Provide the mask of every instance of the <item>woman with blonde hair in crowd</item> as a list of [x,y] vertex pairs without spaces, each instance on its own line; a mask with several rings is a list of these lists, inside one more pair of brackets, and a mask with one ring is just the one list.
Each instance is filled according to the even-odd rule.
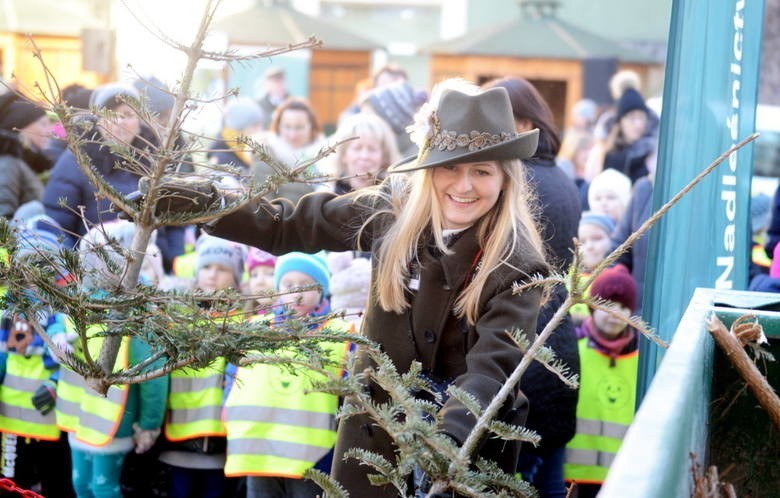
[[334,142],[352,138],[348,142],[337,148],[332,158],[332,173],[337,179],[333,190],[339,194],[350,192],[356,189],[378,184],[384,178],[387,168],[401,158],[393,131],[382,119],[375,115],[366,113],[358,113],[345,119],[334,135]]
[[[459,80],[447,80],[435,89],[431,101],[418,111],[413,137],[422,151],[411,162],[390,168],[388,177],[381,185],[339,196],[331,192],[318,192],[303,197],[295,207],[286,201],[256,201],[206,227],[215,234],[263,248],[277,255],[296,250],[311,253],[321,250],[371,250],[373,269],[369,300],[361,332],[380,346],[401,374],[409,371],[413,361],[419,361],[425,374],[443,395],[450,384],[469,392],[483,409],[495,397],[523,356],[507,330],[521,329],[533,337],[543,290],[534,287],[516,295],[515,284],[550,272],[544,257],[543,244],[529,207],[531,197],[522,160],[533,156],[538,140],[538,130],[517,133],[507,90],[500,88],[485,90]],[[390,437],[366,414],[357,414],[340,421],[332,474],[352,496],[398,496],[393,486],[373,486],[369,478],[371,469],[342,458],[349,449],[371,450],[393,463],[397,449]],[[173,199],[166,209],[181,212],[201,209],[230,195],[211,182],[170,182],[166,186]],[[475,416],[454,397],[442,401],[440,431],[460,446],[475,427]],[[505,471],[515,473],[518,451],[516,442],[487,438],[479,452],[481,456],[495,461]],[[529,402],[519,388],[512,388],[498,417],[508,423],[524,424]],[[355,371],[362,371],[372,364],[366,349],[358,347]],[[388,403],[388,394],[374,384],[371,391],[374,403]],[[428,492],[423,480],[416,480],[419,491]]]

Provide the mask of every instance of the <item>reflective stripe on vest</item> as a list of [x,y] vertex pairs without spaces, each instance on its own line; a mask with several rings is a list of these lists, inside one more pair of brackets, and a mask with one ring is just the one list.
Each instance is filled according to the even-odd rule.
[[604,481],[611,464],[633,419],[636,393],[636,380],[638,364],[638,351],[615,358],[615,367],[610,367],[610,357],[588,346],[588,338],[578,340],[581,370],[579,399],[577,407],[577,429],[575,437],[567,444],[564,476],[566,480],[584,483],[600,483]]
[[[73,433],[77,439],[94,446],[104,446],[111,442],[120,424],[124,412],[130,385],[114,386],[109,387],[105,398],[89,386],[84,378],[63,365],[60,370],[60,378],[57,390],[56,415],[57,425],[63,430]],[[97,358],[104,338],[93,334],[106,330],[103,325],[95,325],[88,328],[88,347],[92,358]],[[115,370],[129,367],[129,337],[123,337],[115,365]],[[76,355],[82,356],[81,352],[77,350]]]
[[165,427],[165,434],[168,439],[174,441],[180,441],[200,437],[225,435],[225,429],[221,419],[224,377],[226,362],[223,358],[218,358],[207,367],[199,369],[184,368],[173,371],[170,376],[171,381],[168,399],[168,409]]
[[[227,476],[267,475],[294,478],[300,478],[306,470],[312,467],[332,449],[336,442],[335,416],[338,406],[338,396],[320,392],[307,392],[315,382],[326,379],[322,374],[312,371],[304,370],[293,373],[277,366],[257,363],[253,365],[239,368],[225,406],[225,422],[228,437],[227,458],[224,471]],[[321,344],[330,360],[342,366],[349,344],[341,342]],[[341,320],[330,320],[324,326],[333,330],[350,331],[352,326]],[[342,370],[341,366],[327,368],[332,375],[341,376]]]
[[8,353],[5,378],[0,387],[0,427],[2,431],[20,436],[44,440],[59,440],[60,432],[56,425],[54,410],[43,416],[39,411],[34,408],[31,398],[38,388],[49,378],[51,371],[45,368],[42,357],[37,355],[26,357],[20,354]]

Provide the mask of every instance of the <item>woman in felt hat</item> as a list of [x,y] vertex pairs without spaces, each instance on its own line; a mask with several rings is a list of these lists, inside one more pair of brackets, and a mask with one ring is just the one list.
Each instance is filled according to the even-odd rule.
[[10,220],[18,207],[27,202],[40,199],[43,192],[43,184],[37,175],[51,169],[51,162],[43,153],[50,141],[52,125],[44,109],[27,99],[10,91],[0,96],[0,215]]
[[[391,168],[387,179],[380,185],[339,196],[326,191],[305,195],[296,206],[284,201],[253,203],[204,227],[213,234],[263,248],[271,253],[362,250],[372,252],[372,284],[361,332],[381,346],[400,372],[407,372],[414,360],[420,362],[427,376],[441,385],[454,384],[471,393],[484,407],[495,396],[523,355],[507,331],[520,329],[533,336],[542,292],[538,287],[515,296],[513,285],[549,271],[529,205],[529,196],[521,160],[532,156],[537,146],[538,130],[516,133],[511,105],[505,88],[484,90],[460,80],[448,80],[434,89],[432,100],[419,111],[412,137],[420,146],[420,153],[409,161]],[[378,453],[391,462],[395,461],[395,444],[367,415],[356,415],[341,421],[332,474],[354,496],[398,496],[393,486],[373,487],[367,476],[372,471],[341,458],[349,448],[361,448]],[[213,182],[198,185],[170,185],[170,202],[160,203],[178,211],[203,209],[194,203],[222,202]],[[442,406],[442,431],[461,445],[477,421],[463,404],[451,398]],[[515,444],[488,438],[479,449],[480,455],[496,461],[507,471],[514,472],[517,454]],[[523,424],[528,402],[518,388],[512,391],[500,416],[506,421]],[[377,404],[388,401],[387,393],[375,386],[370,389]],[[365,351],[358,348],[357,372],[370,364]],[[181,202],[186,191],[190,198]]]

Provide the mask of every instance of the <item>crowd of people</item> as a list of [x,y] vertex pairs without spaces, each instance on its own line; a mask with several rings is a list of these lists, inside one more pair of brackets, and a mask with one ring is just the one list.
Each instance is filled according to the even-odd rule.
[[[234,177],[239,184],[266,184],[278,163],[293,165],[313,159],[324,145],[344,140],[332,155],[311,164],[305,182],[274,185],[263,199],[204,227],[165,227],[157,231],[146,255],[140,280],[144,285],[214,292],[230,288],[253,297],[229,318],[282,325],[287,316],[315,317],[344,310],[344,318],[327,322],[327,327],[363,334],[380,345],[402,372],[417,360],[435,387],[459,386],[487,405],[522,357],[506,330],[541,331],[566,297],[567,288],[558,285],[542,303],[540,288],[513,295],[513,283],[552,273],[591,272],[650,215],[659,117],[643,100],[637,74],[622,70],[611,79],[614,106],[606,108],[586,99],[574,105],[570,126],[560,133],[548,105],[534,86],[522,77],[505,77],[477,86],[458,79],[438,83],[430,93],[413,88],[402,69],[391,65],[377,72],[341,116],[336,133],[326,138],[316,110],[306,99],[287,95],[284,71],[276,67],[265,73],[263,98],[234,97],[225,102],[220,134],[205,146],[207,166],[181,163],[177,172],[205,169]],[[313,497],[322,491],[302,474],[311,467],[333,475],[355,496],[394,496],[391,488],[371,486],[365,469],[341,459],[350,447],[372,450],[392,461],[395,445],[365,414],[337,421],[338,396],[310,391],[318,372],[294,372],[267,363],[238,367],[221,360],[204,369],[182,369],[140,384],[112,387],[105,398],[92,391],[81,377],[60,364],[26,320],[36,319],[62,351],[85,355],[63,316],[54,311],[41,318],[3,312],[0,330],[0,428],[3,454],[1,474],[48,497],[168,496],[173,497]],[[149,162],[144,150],[157,145],[173,104],[173,96],[158,79],[146,78],[94,88],[69,87],[62,97],[89,121],[77,151],[64,147],[63,130],[35,103],[12,91],[0,96],[0,209],[28,243],[14,256],[21,259],[42,247],[75,249],[88,272],[80,285],[99,296],[116,283],[105,267],[105,236],[129,249],[136,226],[118,216],[77,162],[86,158],[104,181],[123,196],[138,191],[139,170],[125,167],[118,148],[132,147],[141,166]],[[558,376],[534,362],[507,402],[505,421],[522,424],[542,435],[539,447],[485,443],[478,452],[532,483],[544,497],[566,497],[566,482],[577,482],[580,497],[595,496],[633,416],[639,333],[619,318],[641,313],[647,236],[593,281],[589,294],[610,304],[574,307],[547,343],[580,379],[579,390],[567,387]],[[460,445],[474,426],[475,418],[458,400],[444,396],[442,432]],[[149,346],[136,336],[122,343],[119,360],[126,366],[149,356]],[[351,345],[339,342],[324,347],[335,364],[343,364]],[[765,257],[756,273],[765,287],[780,275]],[[100,349],[102,324],[95,324],[87,347],[93,355]],[[212,182],[208,202],[231,194]],[[265,155],[254,154],[242,136],[264,145]],[[146,107],[155,119],[149,124],[138,115],[138,104]],[[371,363],[363,350],[357,349],[359,369]],[[371,386],[376,401],[386,401],[386,394]],[[196,200],[169,209],[193,210]]]

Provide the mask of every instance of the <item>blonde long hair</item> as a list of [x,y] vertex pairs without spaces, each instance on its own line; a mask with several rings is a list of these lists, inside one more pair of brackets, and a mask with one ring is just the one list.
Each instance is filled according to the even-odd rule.
[[[434,190],[432,167],[416,171],[409,176],[393,174],[388,178],[386,188],[368,189],[362,196],[381,197],[388,207],[375,215],[388,214],[393,220],[385,231],[376,253],[377,262],[374,288],[379,304],[384,310],[400,313],[410,306],[407,296],[410,264],[418,259],[418,248],[427,246],[426,231],[430,230],[437,248],[447,255],[451,253],[443,241],[443,214]],[[543,244],[535,223],[531,206],[536,205],[527,184],[524,168],[520,160],[499,161],[505,176],[504,190],[493,208],[477,222],[477,238],[482,251],[482,261],[471,280],[457,297],[454,310],[456,316],[466,319],[469,324],[475,324],[478,318],[480,293],[491,274],[507,263],[520,241],[524,240],[529,250],[536,252],[540,259],[544,258]],[[372,215],[360,230],[373,221]]]

